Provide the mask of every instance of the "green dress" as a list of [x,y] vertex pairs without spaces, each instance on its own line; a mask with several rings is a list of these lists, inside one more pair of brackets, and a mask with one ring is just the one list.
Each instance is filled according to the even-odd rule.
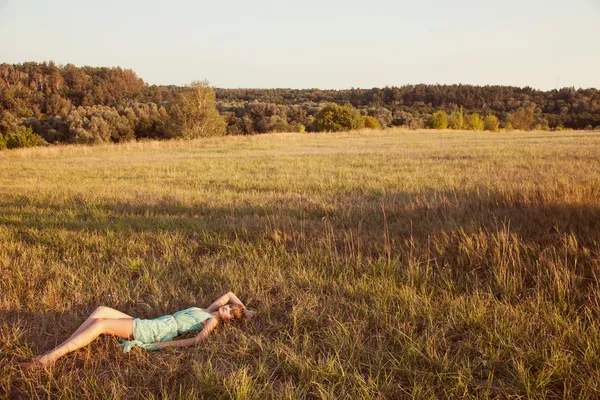
[[196,307],[192,307],[187,309],[179,311],[172,315],[167,315],[159,317],[155,319],[144,319],[134,318],[133,323],[133,340],[127,340],[120,338],[119,340],[124,352],[129,352],[134,346],[138,346],[150,351],[159,349],[152,343],[169,341],[178,336],[187,333],[193,330],[199,330],[204,322],[213,317],[211,314],[204,309]]

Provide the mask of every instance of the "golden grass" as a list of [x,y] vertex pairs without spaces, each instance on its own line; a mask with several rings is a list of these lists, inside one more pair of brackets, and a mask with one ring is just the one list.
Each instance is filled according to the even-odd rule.
[[[199,397],[236,398],[461,398],[465,397],[598,398],[600,389],[600,133],[590,133],[441,133],[390,130],[331,134],[278,134],[190,141],[142,142],[92,147],[68,146],[0,152],[0,397],[125,398]],[[204,306],[231,289],[259,313],[255,320],[227,325],[199,346],[148,353],[139,349],[124,355],[111,336],[66,356],[49,369],[23,374],[12,362],[46,351],[64,340],[100,304],[146,319],[195,305]]]

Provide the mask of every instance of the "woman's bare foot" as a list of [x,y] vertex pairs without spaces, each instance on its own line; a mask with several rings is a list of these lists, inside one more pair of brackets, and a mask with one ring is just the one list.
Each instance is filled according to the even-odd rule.
[[21,369],[26,370],[34,369],[43,365],[39,360],[37,357],[36,359],[30,360],[32,361],[21,362],[18,364]]
[[37,357],[30,361],[23,362],[19,363],[19,365],[23,370],[27,370],[34,369],[41,367],[49,363],[48,359],[47,361],[43,356],[41,357]]

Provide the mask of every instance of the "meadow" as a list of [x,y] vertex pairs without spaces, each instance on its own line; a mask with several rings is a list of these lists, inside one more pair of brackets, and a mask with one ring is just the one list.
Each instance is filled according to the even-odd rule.
[[[509,133],[406,131],[390,129],[332,134],[276,134],[183,141],[150,141],[94,146],[62,146],[0,151],[0,397],[17,398],[324,398],[599,398],[600,394],[600,132],[517,132]],[[205,307],[230,290],[258,314],[253,320],[232,322],[217,329],[209,339],[193,347],[123,353],[115,337],[105,336],[43,369],[24,373],[14,364],[62,343],[97,306],[109,306],[140,318],[153,318],[193,306]]]

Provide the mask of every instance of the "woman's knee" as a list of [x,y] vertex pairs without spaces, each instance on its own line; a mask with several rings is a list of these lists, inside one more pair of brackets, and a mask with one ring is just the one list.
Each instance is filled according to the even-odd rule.
[[110,308],[105,306],[98,306],[91,315],[99,318],[107,312]]
[[100,306],[96,308],[96,309],[92,314],[93,319],[94,318],[111,318],[115,319],[120,318],[133,318],[130,316],[122,312],[117,310],[110,307],[102,306]]
[[116,335],[120,337],[130,338],[133,334],[133,319],[97,318],[93,323],[94,329],[97,334],[105,334]]
[[107,319],[105,318],[97,318],[92,322],[91,326],[95,332],[96,331],[99,334],[104,333],[107,327]]

